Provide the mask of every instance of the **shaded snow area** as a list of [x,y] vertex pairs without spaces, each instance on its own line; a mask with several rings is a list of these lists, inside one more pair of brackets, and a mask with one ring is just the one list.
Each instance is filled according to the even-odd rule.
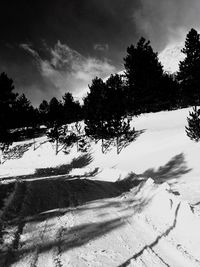
[[145,114],[133,119],[132,124],[138,132],[137,138],[129,144],[117,155],[115,146],[105,154],[101,154],[101,142],[91,144],[91,149],[86,153],[78,153],[75,146],[68,155],[62,152],[55,156],[55,149],[44,137],[37,139],[37,149],[33,149],[32,141],[13,144],[14,147],[19,145],[23,146],[22,153],[17,153],[17,157],[12,156],[0,166],[0,177],[1,181],[0,194],[0,266],[33,267],[54,266],[58,267],[65,266],[117,266],[145,266],[149,267],[160,266],[183,267],[200,266],[200,237],[199,233],[200,221],[199,211],[200,199],[200,144],[194,143],[186,136],[185,131],[189,109],[173,111]]

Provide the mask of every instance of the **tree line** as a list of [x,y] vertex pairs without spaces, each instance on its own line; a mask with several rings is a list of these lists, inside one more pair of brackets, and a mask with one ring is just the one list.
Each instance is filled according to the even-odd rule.
[[134,131],[130,126],[130,116],[139,115],[145,112],[155,112],[163,110],[169,110],[191,106],[191,105],[198,106],[200,101],[200,38],[199,34],[195,29],[191,29],[186,37],[185,46],[182,51],[185,55],[185,59],[179,63],[179,71],[174,74],[170,74],[164,71],[161,63],[159,62],[158,55],[153,49],[149,41],[142,37],[135,45],[130,45],[127,49],[127,53],[124,59],[124,75],[113,74],[105,81],[98,77],[94,78],[89,86],[89,91],[83,101],[83,105],[73,99],[72,93],[67,92],[60,101],[54,97],[48,102],[44,99],[38,108],[34,108],[24,94],[20,95],[14,92],[14,87],[13,80],[4,73],[0,74],[0,138],[1,148],[4,149],[12,140],[11,135],[12,129],[27,127],[34,129],[40,125],[44,125],[49,128],[54,128],[52,135],[53,140],[59,135],[59,128],[63,125],[84,120],[85,124],[85,133],[92,138],[104,140],[115,138],[117,144],[120,140],[120,137]]

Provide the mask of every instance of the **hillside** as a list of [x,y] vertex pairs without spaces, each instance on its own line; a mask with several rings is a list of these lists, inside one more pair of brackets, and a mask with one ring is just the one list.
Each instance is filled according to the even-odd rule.
[[[199,213],[200,199],[200,167],[199,163],[200,149],[200,144],[192,142],[186,135],[184,127],[187,123],[188,109],[174,111],[144,114],[132,120],[132,124],[138,132],[137,138],[117,155],[116,146],[102,155],[100,142],[93,144],[87,154],[77,153],[75,146],[68,155],[61,152],[56,156],[52,144],[48,143],[44,137],[37,140],[38,147],[34,152],[29,140],[21,145],[27,145],[28,149],[18,158],[7,160],[0,168],[1,186],[10,192],[1,205],[1,262],[1,266],[126,266],[200,266],[200,239],[197,235],[200,223]],[[20,182],[14,184],[15,179]]]

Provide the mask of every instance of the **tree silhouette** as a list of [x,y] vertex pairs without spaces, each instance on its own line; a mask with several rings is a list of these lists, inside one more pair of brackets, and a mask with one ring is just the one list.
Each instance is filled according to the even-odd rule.
[[34,117],[33,112],[34,114],[34,109],[31,104],[31,103],[26,97],[23,93],[22,95],[18,96],[13,106],[14,115],[15,121],[15,126],[16,128],[32,126],[34,124],[33,121]]
[[169,110],[180,107],[181,106],[181,102],[180,87],[175,75],[169,74],[164,72],[161,80],[160,89],[158,92],[158,95],[157,102],[155,105],[155,111],[165,110]]
[[86,126],[85,127],[85,131],[87,135],[95,139],[101,139],[105,138],[106,131],[105,130],[106,125],[105,124],[107,112],[106,109],[107,105],[106,92],[106,86],[102,79],[96,77],[92,82],[91,86],[89,86],[90,91],[84,99],[84,117],[85,117],[84,121]]
[[[47,132],[47,137],[48,137],[50,142],[55,142],[56,146],[56,154],[58,154],[58,149],[60,134],[60,126],[62,125],[63,121],[63,107],[60,101],[56,100],[58,99],[54,97],[50,100],[49,105],[48,114],[47,119],[48,117],[48,121],[47,123],[48,127],[52,127]],[[43,103],[44,105],[44,100]],[[45,104],[46,106],[46,103]]]
[[122,75],[116,74],[115,75],[111,75],[106,81],[105,83],[106,87],[106,91],[107,103],[106,109],[107,109],[108,116],[112,117],[116,117],[120,118],[128,113],[128,107],[127,109],[128,101],[128,95],[127,88],[122,78]]
[[81,111],[81,107],[79,103],[80,102],[75,102],[73,97],[71,93],[67,92],[69,93],[65,93],[63,97],[63,112],[64,122],[66,123],[70,123],[78,121],[82,119]]
[[117,75],[111,75],[106,82],[103,82],[102,79],[96,78],[93,81],[90,87],[90,91],[87,96],[84,100],[85,118],[85,131],[87,135],[96,139],[102,139],[102,152],[104,152],[104,147],[105,143],[104,140],[108,140],[116,138],[116,142],[117,150],[118,151],[119,140],[121,136],[130,132],[130,121],[126,118],[127,114],[127,95],[126,88],[122,79],[120,75],[116,74]]
[[152,111],[159,100],[160,94],[161,94],[160,87],[163,74],[163,69],[161,64],[158,60],[158,55],[153,50],[150,44],[150,41],[147,41],[142,37],[138,42],[136,46],[132,45],[127,48],[127,55],[124,59],[125,73],[127,80],[127,84],[129,92],[129,95],[132,99],[130,108],[132,112],[138,113]]
[[61,150],[65,149],[65,150],[70,147],[75,143],[77,142],[77,138],[76,134],[69,131],[67,126],[59,126],[61,127],[54,126],[54,127],[49,129],[47,133],[47,135],[49,139],[50,142],[55,143],[55,150],[56,156]]
[[180,83],[182,96],[183,96],[183,106],[194,105],[199,105],[200,103],[200,36],[196,30],[192,28],[189,32],[186,37],[185,46],[182,50],[186,57],[185,58],[179,65],[179,71],[177,77]]
[[48,123],[49,107],[49,105],[47,101],[45,100],[43,100],[39,106],[39,110],[38,108],[39,114],[39,119],[40,123],[46,125],[47,127]]
[[13,81],[12,79],[8,78],[8,77],[5,73],[1,73],[0,78],[0,151],[1,149],[0,157],[0,164],[2,155],[6,148],[10,147],[9,146],[12,142],[12,137],[10,131],[9,131],[12,126],[13,122],[12,117],[12,110],[17,94],[13,93],[14,88]]
[[6,129],[5,125],[2,125],[1,123],[0,130],[0,164],[2,164],[2,160],[3,154],[7,149],[8,151],[9,146],[11,145],[13,141],[12,139],[12,135],[8,129]]
[[63,109],[62,105],[60,101],[58,101],[56,97],[54,97],[50,100],[49,105],[49,107],[48,122],[50,126],[51,127],[55,127],[53,126],[59,127],[63,122]]
[[119,148],[118,150],[119,145],[120,137],[129,133],[130,131],[130,122],[127,118],[128,110],[128,106],[127,108],[128,102],[127,89],[121,76],[117,74],[113,75],[112,75],[107,79],[106,83],[107,89],[106,94],[107,92],[107,105],[105,108],[107,109],[106,128],[107,134],[107,138],[116,138],[116,141],[117,153],[119,152]]

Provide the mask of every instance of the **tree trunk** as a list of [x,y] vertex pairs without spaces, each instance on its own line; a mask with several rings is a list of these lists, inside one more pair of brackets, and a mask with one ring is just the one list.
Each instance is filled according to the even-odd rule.
[[117,136],[116,139],[116,144],[117,150],[117,154],[119,154],[119,136]]
[[35,138],[33,138],[33,140],[34,152],[36,149],[36,145]]
[[2,164],[3,152],[0,148],[0,164]]
[[78,139],[76,143],[77,145],[77,152],[79,152],[79,143]]
[[58,153],[58,139],[56,139],[56,156]]
[[104,148],[104,142],[102,137],[102,153],[104,153],[103,146]]

